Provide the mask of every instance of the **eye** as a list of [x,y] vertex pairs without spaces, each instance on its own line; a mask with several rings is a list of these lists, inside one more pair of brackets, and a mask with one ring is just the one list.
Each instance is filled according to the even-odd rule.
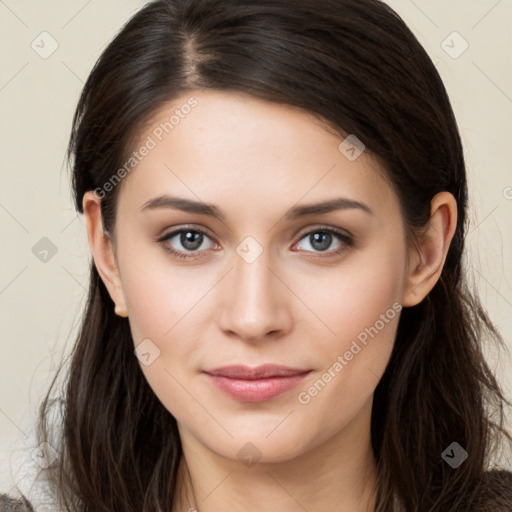
[[[206,238],[212,240],[203,230],[196,228],[180,228],[164,235],[155,241],[162,243],[166,251],[176,257],[181,259],[196,258],[201,257],[201,253],[212,246],[205,245]],[[303,235],[301,239],[306,241],[312,249],[304,249],[299,247],[299,250],[305,250],[306,252],[327,253],[327,256],[335,256],[340,254],[354,245],[352,238],[343,232],[333,228],[318,228]],[[337,238],[339,242],[337,249],[328,251],[328,249]],[[302,242],[298,242],[294,246],[300,246]]]
[[[307,233],[300,239],[306,241],[306,247],[309,245],[313,250],[304,249],[308,252],[328,252],[328,256],[334,256],[340,254],[349,248],[353,246],[353,239],[345,233],[342,232],[333,228],[318,228]],[[339,240],[338,248],[328,251],[328,249],[332,244],[335,239]],[[300,246],[301,242],[300,242],[295,245]]]
[[[204,246],[205,239],[210,237],[203,231],[196,228],[180,228],[162,236],[156,241],[163,244],[165,249],[174,256],[184,259],[198,257],[198,253],[209,248],[208,246]],[[183,247],[183,249],[174,249],[175,245]]]

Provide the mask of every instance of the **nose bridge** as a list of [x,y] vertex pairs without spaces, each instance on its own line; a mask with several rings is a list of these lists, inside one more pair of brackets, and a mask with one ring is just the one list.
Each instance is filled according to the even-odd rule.
[[249,340],[255,340],[260,339],[271,333],[285,329],[288,325],[289,313],[276,278],[269,268],[271,264],[268,250],[264,250],[254,259],[256,247],[250,245],[250,240],[247,244],[241,243],[234,258],[234,267],[229,276],[226,291],[225,309],[222,316],[222,328],[226,331],[234,332],[244,339]]

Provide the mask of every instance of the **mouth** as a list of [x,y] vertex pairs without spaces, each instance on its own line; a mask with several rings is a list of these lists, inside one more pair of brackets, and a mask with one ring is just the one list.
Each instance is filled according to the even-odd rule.
[[260,402],[268,400],[282,394],[302,382],[312,371],[288,367],[280,365],[268,364],[250,368],[242,365],[229,366],[203,371],[210,383],[225,394],[237,400],[247,402]]

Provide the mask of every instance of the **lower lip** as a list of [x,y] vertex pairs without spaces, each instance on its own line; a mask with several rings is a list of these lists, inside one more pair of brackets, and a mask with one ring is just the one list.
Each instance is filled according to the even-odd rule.
[[237,379],[216,375],[206,374],[214,386],[229,396],[238,400],[246,402],[261,402],[273,398],[298,385],[311,372],[306,372],[301,374],[279,377],[274,377],[252,380]]

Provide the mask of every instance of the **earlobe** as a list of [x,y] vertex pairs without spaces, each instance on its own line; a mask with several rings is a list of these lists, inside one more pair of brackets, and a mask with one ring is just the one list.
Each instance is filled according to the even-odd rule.
[[88,191],[84,195],[82,204],[86,223],[87,234],[95,265],[101,278],[105,285],[115,305],[115,312],[120,316],[126,317],[127,313],[121,278],[114,250],[114,243],[110,236],[104,231],[103,227],[101,209],[101,200],[95,195],[93,191]]
[[411,249],[409,259],[409,272],[402,303],[405,308],[419,304],[433,288],[437,282],[441,274],[449,247],[454,235],[457,223],[457,204],[455,198],[448,192],[444,191],[437,194],[431,201],[431,217],[426,231],[419,236],[416,246]]

